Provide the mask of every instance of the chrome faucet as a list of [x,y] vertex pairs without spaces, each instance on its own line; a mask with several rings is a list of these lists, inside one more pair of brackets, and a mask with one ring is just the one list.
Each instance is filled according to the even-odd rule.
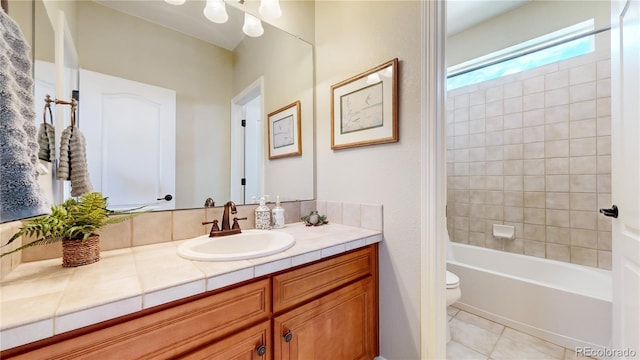
[[233,225],[230,225],[230,215],[233,215],[237,213],[237,211],[235,203],[229,200],[224,206],[223,216],[221,221],[222,223],[222,229],[218,225],[218,220],[214,219],[213,221],[207,222],[202,222],[203,225],[208,224],[213,224],[210,232],[209,237],[223,236],[227,235],[238,234],[242,232],[239,225],[238,220],[246,220],[248,217],[238,218],[233,216]]

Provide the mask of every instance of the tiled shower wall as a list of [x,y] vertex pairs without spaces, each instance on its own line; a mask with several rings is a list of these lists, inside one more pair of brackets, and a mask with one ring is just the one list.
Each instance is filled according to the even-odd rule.
[[[485,82],[449,91],[447,103],[447,176],[448,193],[447,226],[451,241],[607,269],[611,269],[611,220],[598,214],[598,208],[611,206],[610,79],[610,58],[607,50],[593,53]],[[492,235],[492,224],[504,224],[515,226],[515,239],[500,239]]]

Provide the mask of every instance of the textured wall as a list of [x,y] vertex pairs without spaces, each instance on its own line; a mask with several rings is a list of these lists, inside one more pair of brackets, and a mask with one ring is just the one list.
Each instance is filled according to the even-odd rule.
[[[358,203],[381,203],[384,207],[384,241],[380,247],[380,339],[381,355],[388,359],[420,359],[420,178],[421,120],[420,116],[421,90],[421,57],[419,44],[421,37],[421,1],[316,1],[316,107],[317,199]],[[333,151],[330,146],[330,86],[383,63],[396,57],[399,59],[399,143],[386,144]]]

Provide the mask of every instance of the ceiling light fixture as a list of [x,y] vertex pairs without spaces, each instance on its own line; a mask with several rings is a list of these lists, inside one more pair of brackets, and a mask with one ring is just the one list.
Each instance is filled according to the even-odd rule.
[[259,8],[259,12],[262,17],[266,20],[274,20],[278,18],[283,14],[280,7],[279,0],[261,0]]
[[261,21],[257,18],[253,16],[248,13],[245,13],[244,18],[244,24],[242,28],[243,32],[247,35],[251,37],[257,37],[261,36],[264,32]]
[[[224,0],[206,0],[206,4],[203,13],[208,20],[215,23],[225,23],[229,17],[226,10],[226,5]],[[279,0],[261,0],[258,11],[261,17],[267,20],[273,20],[279,18],[282,14],[279,2]],[[245,34],[252,37],[260,37],[264,32],[261,20],[258,18],[250,14],[245,12],[244,23],[242,29]],[[184,4],[186,0],[165,0],[166,3],[173,5],[180,5]],[[244,4],[244,0],[238,0],[239,4]]]
[[206,5],[203,11],[204,14],[207,19],[215,23],[225,23],[228,19],[228,15],[226,11],[226,6],[223,0],[207,0]]

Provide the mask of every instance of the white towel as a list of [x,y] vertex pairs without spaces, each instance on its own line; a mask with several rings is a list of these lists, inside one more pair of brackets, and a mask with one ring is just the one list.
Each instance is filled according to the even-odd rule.
[[71,196],[79,196],[85,193],[93,191],[88,172],[86,156],[86,142],[84,137],[77,127],[68,126],[62,133],[60,143],[60,157],[58,165],[56,177],[61,180],[71,180]]
[[18,26],[4,11],[0,11],[0,179],[0,221],[8,221],[48,213],[49,207],[40,190],[37,180],[38,148],[36,129],[34,124],[35,114],[33,107],[33,81],[31,69],[32,64],[29,55],[29,48]]

